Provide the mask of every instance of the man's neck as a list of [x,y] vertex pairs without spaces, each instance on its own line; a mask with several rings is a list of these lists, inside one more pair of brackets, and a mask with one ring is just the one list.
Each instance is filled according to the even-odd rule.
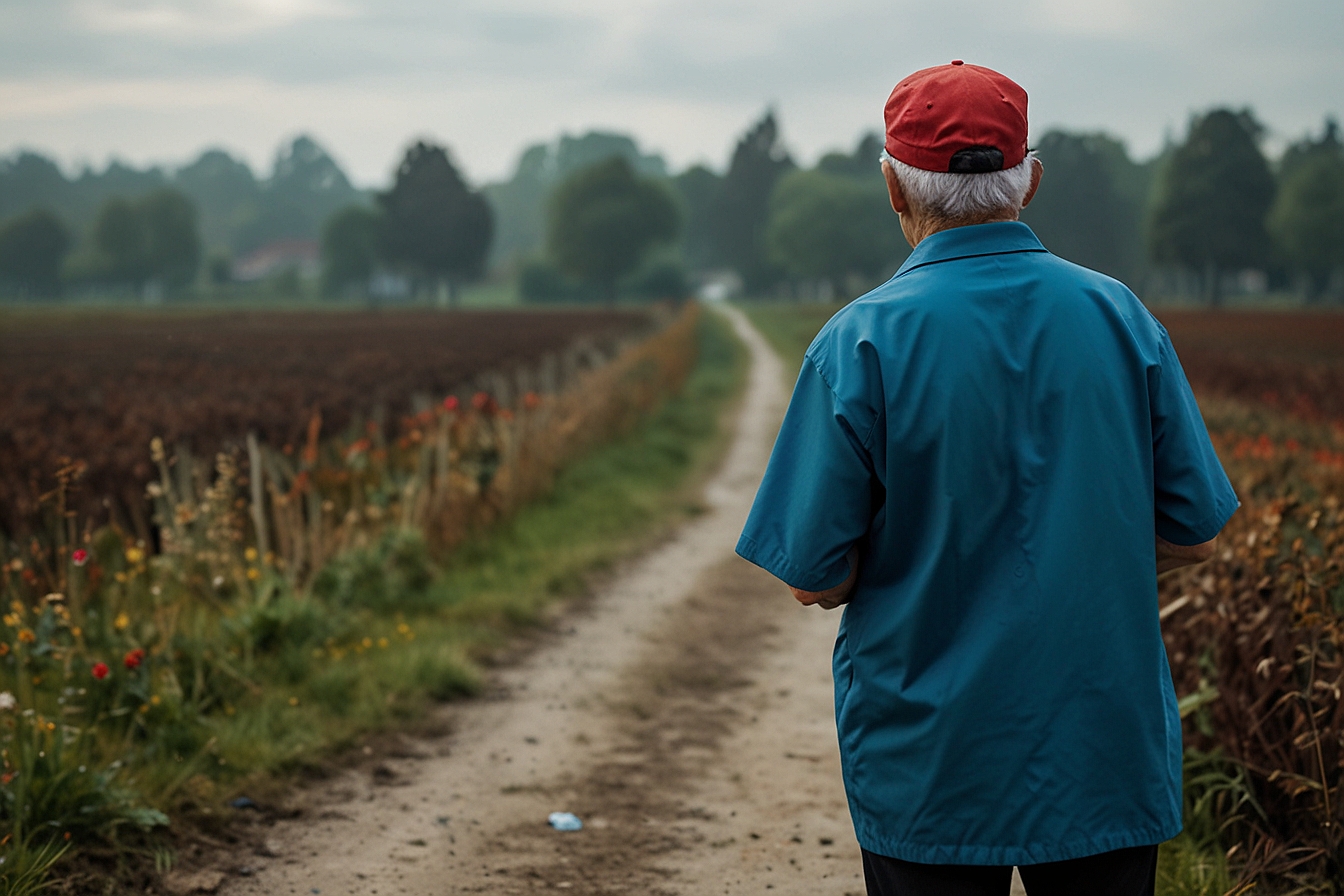
[[989,223],[1013,221],[1019,220],[1019,213],[1015,211],[992,215],[958,219],[939,218],[908,213],[901,216],[901,226],[907,240],[912,248],[934,233],[959,227]]

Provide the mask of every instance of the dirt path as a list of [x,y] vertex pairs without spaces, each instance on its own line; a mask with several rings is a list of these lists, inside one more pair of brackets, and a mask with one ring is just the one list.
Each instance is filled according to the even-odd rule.
[[[551,887],[586,894],[730,894],[764,891],[839,896],[863,893],[859,860],[841,788],[832,717],[829,654],[839,615],[802,609],[773,579],[731,555],[787,397],[781,364],[742,315],[730,311],[736,331],[752,351],[751,375],[735,438],[723,467],[706,489],[708,510],[669,542],[620,571],[584,613],[565,620],[567,629],[516,667],[501,672],[487,697],[445,710],[446,736],[412,741],[295,795],[296,817],[273,825],[259,854],[238,855],[220,892],[230,895],[369,894],[527,893]],[[555,810],[573,811],[586,821],[582,832],[558,833],[545,823]]]

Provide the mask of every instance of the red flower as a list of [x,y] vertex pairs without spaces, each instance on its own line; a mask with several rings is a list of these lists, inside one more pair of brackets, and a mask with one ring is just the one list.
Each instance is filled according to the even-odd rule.
[[528,391],[523,397],[523,404],[526,409],[534,409],[540,406],[541,402],[540,396],[535,391]]
[[71,557],[72,562],[78,567],[82,567],[88,561],[88,553],[84,548],[73,550]]
[[97,662],[92,666],[91,673],[95,679],[101,680],[107,677],[110,671],[108,665],[102,662]]
[[444,399],[442,406],[445,411],[452,412],[456,412],[459,407],[459,399],[454,395],[450,395]]
[[139,667],[144,659],[145,653],[144,649],[136,648],[127,653],[124,658],[124,664],[127,669],[133,670]]
[[494,399],[487,393],[483,391],[477,391],[472,398],[472,405],[475,410],[479,412],[489,412],[493,410],[495,405]]

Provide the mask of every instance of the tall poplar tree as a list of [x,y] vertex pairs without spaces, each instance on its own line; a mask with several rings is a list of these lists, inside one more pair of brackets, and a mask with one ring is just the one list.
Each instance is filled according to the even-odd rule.
[[1264,222],[1275,194],[1275,181],[1258,143],[1264,131],[1249,109],[1238,111],[1220,108],[1192,118],[1186,142],[1174,148],[1160,174],[1149,229],[1149,247],[1154,261],[1185,266],[1203,273],[1205,295],[1213,306],[1221,303],[1221,276],[1228,271],[1261,266],[1269,259],[1270,243]]

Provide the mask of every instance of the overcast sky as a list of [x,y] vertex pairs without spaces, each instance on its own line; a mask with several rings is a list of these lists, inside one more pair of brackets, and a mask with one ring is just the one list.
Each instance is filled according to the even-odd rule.
[[1105,129],[1125,139],[1138,157],[1155,152],[1166,134],[1180,136],[1190,113],[1217,104],[1252,105],[1276,143],[1318,130],[1324,115],[1344,113],[1344,2],[1340,0],[1028,0],[1014,4],[979,0],[336,0],[0,0],[0,154],[24,147],[52,154],[67,167],[116,159],[181,164],[207,146],[226,147],[264,174],[279,143],[303,131],[317,137],[362,186],[383,185],[408,139],[426,135],[448,144],[472,181],[506,177],[524,145],[594,128],[628,132],[679,169],[697,160],[722,168],[737,136],[768,105],[777,108],[789,149],[805,164],[830,147],[850,146],[864,130],[881,128],[881,108],[894,82],[913,70],[959,58],[1000,69],[1028,90],[1033,135],[1056,126],[1079,130]]

